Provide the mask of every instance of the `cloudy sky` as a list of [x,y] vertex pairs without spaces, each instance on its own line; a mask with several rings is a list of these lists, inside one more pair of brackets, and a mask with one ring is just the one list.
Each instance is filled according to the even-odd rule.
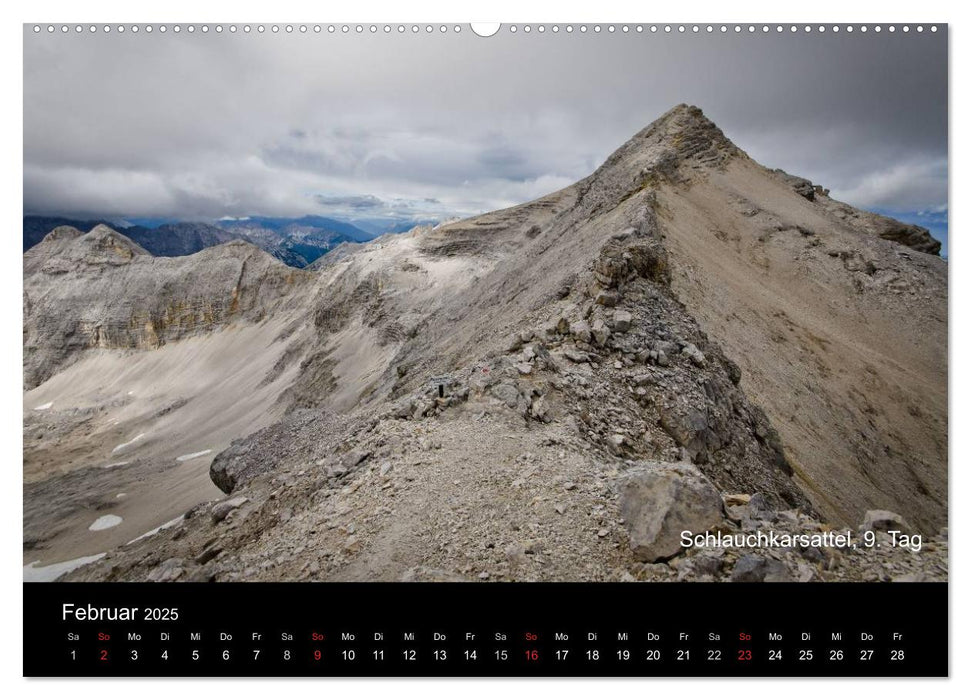
[[525,201],[565,186],[590,173],[611,151],[674,104],[698,104],[733,141],[761,163],[810,178],[847,202],[929,225],[940,238],[947,233],[947,49],[945,32],[929,33],[698,34],[502,32],[490,38],[478,38],[465,27],[461,33],[321,34],[193,33],[24,33],[24,212],[88,217],[206,219],[255,215],[292,216],[319,214],[352,220],[379,217],[414,219],[463,216]]

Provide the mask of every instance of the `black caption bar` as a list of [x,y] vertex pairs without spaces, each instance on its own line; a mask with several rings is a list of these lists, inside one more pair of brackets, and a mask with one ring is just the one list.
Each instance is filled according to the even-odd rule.
[[25,676],[820,676],[946,676],[948,672],[947,583],[878,584],[574,583],[282,583],[152,584],[24,583]]

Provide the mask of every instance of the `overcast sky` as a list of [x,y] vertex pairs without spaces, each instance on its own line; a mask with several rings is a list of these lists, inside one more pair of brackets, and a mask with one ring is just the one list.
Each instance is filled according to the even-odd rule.
[[590,173],[620,144],[676,103],[696,103],[740,147],[764,165],[782,168],[830,188],[834,196],[862,207],[941,218],[947,206],[947,52],[945,32],[748,34],[522,33],[479,38],[466,28],[459,34],[329,34],[157,33],[25,33],[24,100],[24,212],[96,217],[210,219],[227,216],[320,214],[349,218],[372,216],[439,217],[471,214],[525,201],[565,186]]

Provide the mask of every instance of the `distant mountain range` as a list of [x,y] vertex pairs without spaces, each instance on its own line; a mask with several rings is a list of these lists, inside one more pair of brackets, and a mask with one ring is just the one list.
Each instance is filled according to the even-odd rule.
[[253,217],[244,219],[222,220],[215,223],[187,222],[165,222],[161,220],[141,220],[126,226],[107,219],[81,220],[59,217],[27,215],[23,219],[23,247],[25,251],[37,244],[52,230],[59,226],[71,226],[85,232],[100,224],[105,224],[121,232],[155,256],[174,257],[192,254],[201,250],[233,240],[244,240],[257,246],[290,266],[300,268],[306,267],[341,243],[358,243],[368,241],[386,232],[407,230],[412,224],[403,229],[401,224],[380,228],[368,224],[366,230],[349,223],[325,217],[309,216],[298,218]]

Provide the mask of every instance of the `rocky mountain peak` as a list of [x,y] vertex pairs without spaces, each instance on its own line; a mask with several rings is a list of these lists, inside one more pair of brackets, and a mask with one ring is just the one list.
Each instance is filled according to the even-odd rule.
[[60,275],[72,270],[125,266],[139,258],[152,257],[149,252],[126,236],[103,224],[94,227],[86,234],[71,226],[61,226],[54,229],[36,246],[24,255],[24,273],[29,274],[41,271],[49,275]]
[[195,253],[191,257],[206,261],[214,259],[231,258],[242,260],[252,257],[265,258],[268,263],[279,262],[269,254],[250,242],[238,239],[224,242],[204,249]]
[[72,266],[64,262],[63,258],[65,251],[73,247],[79,239],[85,235],[82,231],[72,226],[58,226],[52,230],[33,248],[25,252],[23,263],[25,276],[46,268],[55,272],[63,269],[67,269]]
[[717,126],[696,106],[680,104],[667,112],[636,134],[612,154],[592,175],[578,183],[581,203],[593,204],[591,213],[605,207],[613,207],[641,191],[652,189],[663,183],[683,183],[692,181],[694,172],[721,168],[732,159],[745,154],[731,142]]
[[631,166],[638,165],[641,171],[652,169],[659,175],[672,176],[681,166],[696,167],[702,166],[717,167],[733,157],[742,153],[711,120],[707,118],[699,107],[680,103],[636,134],[607,160],[603,167]]
[[71,240],[78,238],[84,235],[84,233],[78,229],[72,226],[58,226],[52,230],[45,236],[42,242],[48,242]]
[[723,159],[742,153],[725,135],[717,125],[705,116],[700,107],[684,104],[680,104],[667,112],[633,137],[629,142],[637,145],[645,141],[649,144],[656,140],[674,150],[680,160],[685,161],[701,155],[701,162],[714,162],[716,158]]
[[149,252],[126,236],[103,224],[99,224],[86,234],[77,239],[76,243],[64,251],[75,260],[90,265],[121,265],[129,263],[138,256],[151,256]]

